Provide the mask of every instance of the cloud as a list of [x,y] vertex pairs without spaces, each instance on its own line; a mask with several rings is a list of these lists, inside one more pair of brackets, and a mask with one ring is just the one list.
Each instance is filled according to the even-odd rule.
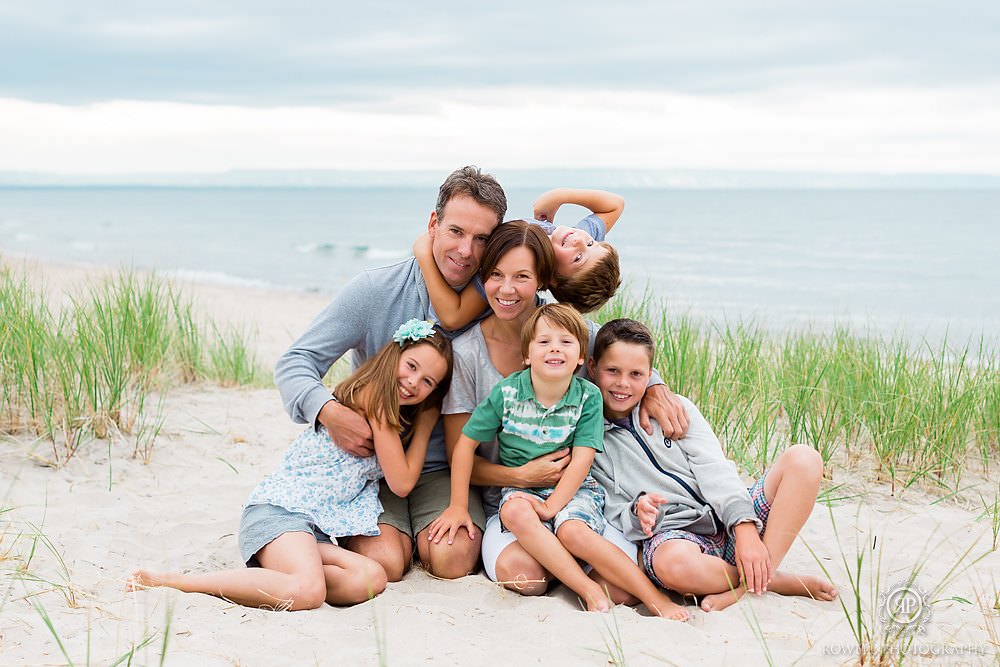
[[154,172],[208,172],[235,169],[449,169],[455,164],[473,162],[497,168],[547,168],[551,167],[735,169],[881,172],[1000,173],[1000,120],[988,110],[1000,107],[1000,87],[941,90],[921,87],[830,89],[815,86],[783,89],[765,94],[699,95],[640,90],[595,93],[587,89],[566,90],[555,96],[545,87],[457,88],[401,92],[384,106],[286,106],[265,108],[229,105],[201,105],[167,102],[121,101],[76,106],[37,103],[12,99],[0,100],[1,170],[89,173]]

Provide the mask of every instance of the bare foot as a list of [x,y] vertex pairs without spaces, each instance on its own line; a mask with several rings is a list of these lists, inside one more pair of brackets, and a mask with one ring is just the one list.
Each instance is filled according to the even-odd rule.
[[707,612],[720,611],[735,603],[741,599],[746,592],[745,587],[741,585],[735,589],[725,591],[720,593],[705,595],[703,598],[700,606],[702,610]]
[[139,569],[132,572],[125,584],[125,592],[133,592],[164,585],[165,577],[158,573],[145,570]]
[[[767,590],[780,594],[807,597],[820,601],[831,601],[837,598],[838,592],[835,586],[829,581],[820,577],[809,575],[800,575],[778,572],[774,576]],[[720,611],[737,602],[747,592],[743,585],[733,590],[704,596],[700,607],[705,611]]]
[[646,607],[654,614],[663,618],[684,622],[690,620],[690,612],[683,606],[676,604],[665,595],[660,594],[656,599],[645,602]]
[[610,602],[604,593],[598,586],[596,590],[587,595],[587,611],[607,613],[611,608]]
[[778,572],[770,584],[769,590],[786,595],[793,595],[807,597],[820,601],[832,601],[839,595],[835,586],[828,580],[817,576],[788,574]]

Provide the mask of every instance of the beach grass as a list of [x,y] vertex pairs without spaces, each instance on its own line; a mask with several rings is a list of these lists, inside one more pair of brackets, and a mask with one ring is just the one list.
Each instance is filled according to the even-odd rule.
[[807,443],[821,453],[828,479],[835,480],[837,468],[851,468],[862,462],[872,467],[876,478],[891,485],[893,493],[919,482],[953,492],[970,466],[980,467],[987,474],[1000,449],[1000,347],[984,339],[958,343],[947,340],[935,345],[895,337],[886,339],[859,334],[843,325],[820,331],[771,332],[755,321],[722,324],[703,322],[687,314],[676,315],[648,294],[641,298],[618,297],[596,315],[600,323],[618,317],[630,317],[647,323],[658,342],[655,365],[671,389],[691,399],[714,427],[728,455],[749,475],[760,475],[789,443]]
[[[163,399],[171,386],[206,380],[228,386],[261,384],[267,375],[256,361],[251,336],[237,328],[222,329],[210,320],[198,321],[191,300],[176,287],[154,276],[140,276],[126,268],[109,277],[78,287],[66,305],[54,310],[46,290],[33,288],[25,275],[0,264],[0,432],[11,434],[28,433],[52,443],[51,464],[60,465],[70,459],[81,445],[91,439],[120,438],[133,441],[133,453],[148,461],[163,423]],[[150,411],[146,402],[154,398],[156,407]]]

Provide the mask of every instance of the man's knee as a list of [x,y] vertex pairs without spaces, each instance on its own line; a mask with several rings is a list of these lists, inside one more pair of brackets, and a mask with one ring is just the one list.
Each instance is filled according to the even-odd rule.
[[428,528],[423,530],[417,535],[418,553],[422,562],[431,574],[442,579],[456,579],[467,575],[475,571],[479,559],[482,535],[481,530],[477,530],[476,539],[470,539],[468,532],[464,527],[457,531],[453,543],[449,544],[444,540],[438,543],[434,543],[427,539]]
[[387,525],[380,524],[381,535],[372,537],[351,537],[347,544],[348,549],[374,560],[381,566],[388,581],[393,582],[400,581],[409,569],[412,558],[412,547],[409,536],[399,530]]

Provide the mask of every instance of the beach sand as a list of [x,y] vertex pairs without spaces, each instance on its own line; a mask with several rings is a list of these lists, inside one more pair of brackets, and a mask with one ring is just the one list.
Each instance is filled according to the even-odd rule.
[[[747,598],[722,612],[705,613],[690,605],[692,620],[684,624],[650,617],[643,611],[619,606],[610,614],[584,613],[565,588],[541,598],[525,598],[501,589],[479,574],[452,581],[435,580],[418,567],[375,599],[359,606],[287,613],[249,609],[207,596],[160,589],[123,593],[126,578],[134,567],[199,571],[241,566],[235,538],[242,503],[261,477],[271,471],[300,427],[287,418],[275,389],[227,389],[204,384],[171,389],[165,401],[165,424],[149,465],[130,458],[130,443],[89,442],[65,467],[54,469],[40,464],[52,445],[24,437],[0,439],[0,562],[0,665],[64,664],[68,661],[42,618],[45,611],[68,656],[77,664],[109,664],[151,636],[149,643],[135,651],[133,664],[158,664],[166,641],[165,664],[248,665],[301,664],[375,665],[474,664],[609,665],[608,644],[619,643],[628,665],[850,664],[856,643],[841,603],[768,595]],[[844,563],[854,570],[859,548],[864,558],[861,589],[866,618],[877,624],[878,593],[872,591],[872,561],[881,555],[877,578],[881,592],[906,579],[919,567],[914,583],[929,594],[964,555],[963,571],[934,595],[925,633],[914,638],[913,646],[931,651],[914,663],[989,664],[996,659],[987,624],[1000,627],[994,605],[1000,579],[1000,555],[988,552],[993,537],[976,493],[992,496],[996,484],[968,475],[961,495],[945,498],[914,487],[893,498],[887,486],[868,481],[864,473],[837,471],[833,508],[819,503],[781,569],[821,575],[820,564],[828,570],[850,611],[856,604]],[[242,324],[257,332],[259,359],[268,367],[328,301],[326,296],[204,285],[189,286],[198,306],[222,323]],[[63,299],[62,290],[100,273],[98,269],[31,262],[28,269],[36,282],[44,281],[54,302]]]

